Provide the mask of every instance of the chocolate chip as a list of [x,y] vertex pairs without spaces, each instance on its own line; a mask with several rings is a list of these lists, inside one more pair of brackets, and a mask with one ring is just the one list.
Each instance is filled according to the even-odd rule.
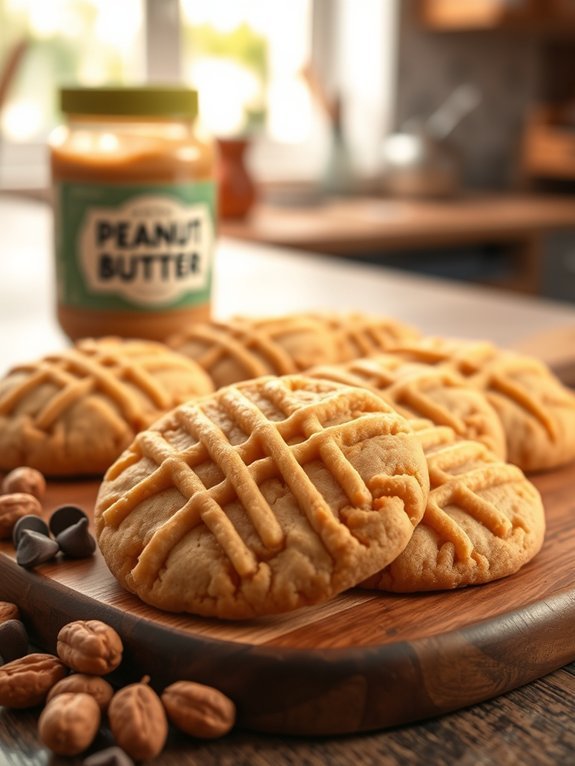
[[63,530],[79,521],[83,518],[87,518],[87,516],[81,508],[73,505],[65,505],[59,507],[52,512],[49,521],[49,528],[54,537],[58,536]]
[[96,548],[96,542],[88,530],[88,519],[85,517],[76,523],[66,528],[56,536],[56,541],[63,553],[72,558],[82,558],[87,557],[93,554]]
[[32,514],[28,514],[18,519],[13,529],[12,536],[13,544],[17,546],[21,535],[24,529],[32,530],[49,537],[49,528],[45,521],[40,517]]
[[19,619],[11,619],[0,624],[0,655],[5,663],[7,663],[24,656],[28,653],[29,638],[24,624]]
[[133,766],[134,762],[122,749],[116,746],[112,746],[91,755],[83,760],[83,766]]
[[55,540],[33,530],[25,529],[21,534],[16,551],[16,560],[19,565],[27,568],[31,568],[52,559],[59,551],[59,545]]

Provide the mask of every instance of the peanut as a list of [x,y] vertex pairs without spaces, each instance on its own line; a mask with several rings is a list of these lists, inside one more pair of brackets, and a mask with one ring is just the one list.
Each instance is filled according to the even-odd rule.
[[23,708],[32,707],[42,703],[51,687],[66,675],[67,669],[59,659],[50,654],[38,653],[32,653],[8,663],[0,667],[0,706],[5,706],[11,708]]
[[64,678],[53,686],[47,697],[48,702],[59,694],[71,692],[88,694],[94,698],[98,704],[102,712],[106,711],[114,693],[113,687],[105,680],[99,676],[75,673]]
[[40,739],[54,754],[68,756],[77,755],[87,749],[94,739],[99,728],[101,716],[99,707],[95,699],[88,694],[68,692],[56,696],[47,704],[40,715],[38,723],[38,733]]
[[146,684],[149,679],[145,677],[140,683],[131,684],[119,690],[113,697],[108,709],[108,716],[111,731],[118,745],[134,760],[143,760],[157,756],[163,749],[168,733],[168,723],[162,702],[155,692]]
[[41,501],[45,495],[46,487],[46,481],[42,473],[34,468],[26,466],[21,466],[10,471],[4,478],[2,485],[2,492],[6,494],[17,493],[26,493],[32,495]]
[[94,675],[106,675],[115,669],[121,663],[123,647],[120,637],[112,627],[98,620],[76,621],[66,624],[60,631],[57,637],[57,654],[66,665],[77,672]]
[[15,619],[20,619],[20,612],[18,606],[12,602],[0,601],[0,623],[10,620]]
[[225,735],[235,724],[236,711],[234,703],[226,696],[215,688],[189,681],[180,681],[172,684],[163,691],[161,698],[170,721],[179,729],[185,733],[200,738],[215,738]]
[[39,516],[42,512],[42,507],[38,499],[30,494],[20,492],[0,495],[0,539],[6,539],[11,537],[13,528],[16,522],[22,517],[30,514]]

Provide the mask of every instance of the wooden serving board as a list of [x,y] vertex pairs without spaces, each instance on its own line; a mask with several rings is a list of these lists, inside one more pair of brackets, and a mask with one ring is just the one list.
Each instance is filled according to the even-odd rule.
[[[302,609],[287,615],[233,623],[159,612],[123,590],[109,573],[99,552],[92,558],[80,561],[62,560],[28,571],[15,564],[13,546],[5,542],[0,555],[0,599],[18,602],[28,629],[41,647],[54,652],[57,632],[66,622],[76,619],[102,619],[116,628],[126,647],[121,668],[123,682],[148,674],[157,689],[184,677],[212,685],[227,693],[237,704],[239,726],[261,732],[319,735],[355,732],[385,728],[437,715],[491,698],[535,679],[575,659],[575,465],[532,479],[543,495],[548,517],[548,531],[542,552],[516,575],[491,584],[454,591],[410,596],[391,595],[358,590],[348,592],[322,606]],[[52,483],[45,506],[47,516],[57,505],[75,502],[91,513],[97,489],[97,483]]]

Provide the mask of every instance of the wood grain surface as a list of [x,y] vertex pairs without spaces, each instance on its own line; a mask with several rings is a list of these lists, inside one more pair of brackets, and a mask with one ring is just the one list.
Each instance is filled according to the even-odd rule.
[[[573,698],[575,694],[575,663],[499,698],[456,712],[412,725],[396,727],[380,732],[325,738],[261,735],[234,731],[221,740],[202,741],[171,734],[165,749],[153,762],[154,766],[348,766],[518,766],[570,766],[575,750],[575,724],[573,720]],[[55,756],[39,743],[36,732],[38,711],[0,710],[0,757],[3,766],[82,766],[84,755],[75,758]],[[102,731],[86,756],[112,744],[109,737]]]
[[[376,730],[431,717],[494,697],[544,675],[575,659],[575,578],[573,465],[533,479],[544,496],[548,517],[548,531],[542,552],[516,575],[494,583],[456,591],[408,596],[353,590],[319,607],[302,609],[290,614],[235,623],[164,613],[146,605],[120,587],[108,571],[100,554],[83,561],[59,560],[30,572],[15,564],[12,545],[5,542],[0,560],[0,599],[18,601],[26,624],[40,646],[53,651],[58,630],[69,620],[97,618],[112,624],[121,633],[126,649],[121,669],[123,682],[149,673],[157,689],[183,677],[217,686],[237,702],[240,727],[259,732],[318,735]],[[45,507],[47,516],[59,503],[76,502],[91,514],[97,483],[51,483]]]

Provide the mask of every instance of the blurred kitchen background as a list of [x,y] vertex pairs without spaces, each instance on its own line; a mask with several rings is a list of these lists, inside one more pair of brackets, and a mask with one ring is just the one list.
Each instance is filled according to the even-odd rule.
[[180,82],[199,89],[201,120],[220,144],[220,234],[409,270],[575,302],[575,0],[242,0],[0,0],[0,192],[50,199],[46,138],[58,121],[57,88],[62,85],[105,85]]

